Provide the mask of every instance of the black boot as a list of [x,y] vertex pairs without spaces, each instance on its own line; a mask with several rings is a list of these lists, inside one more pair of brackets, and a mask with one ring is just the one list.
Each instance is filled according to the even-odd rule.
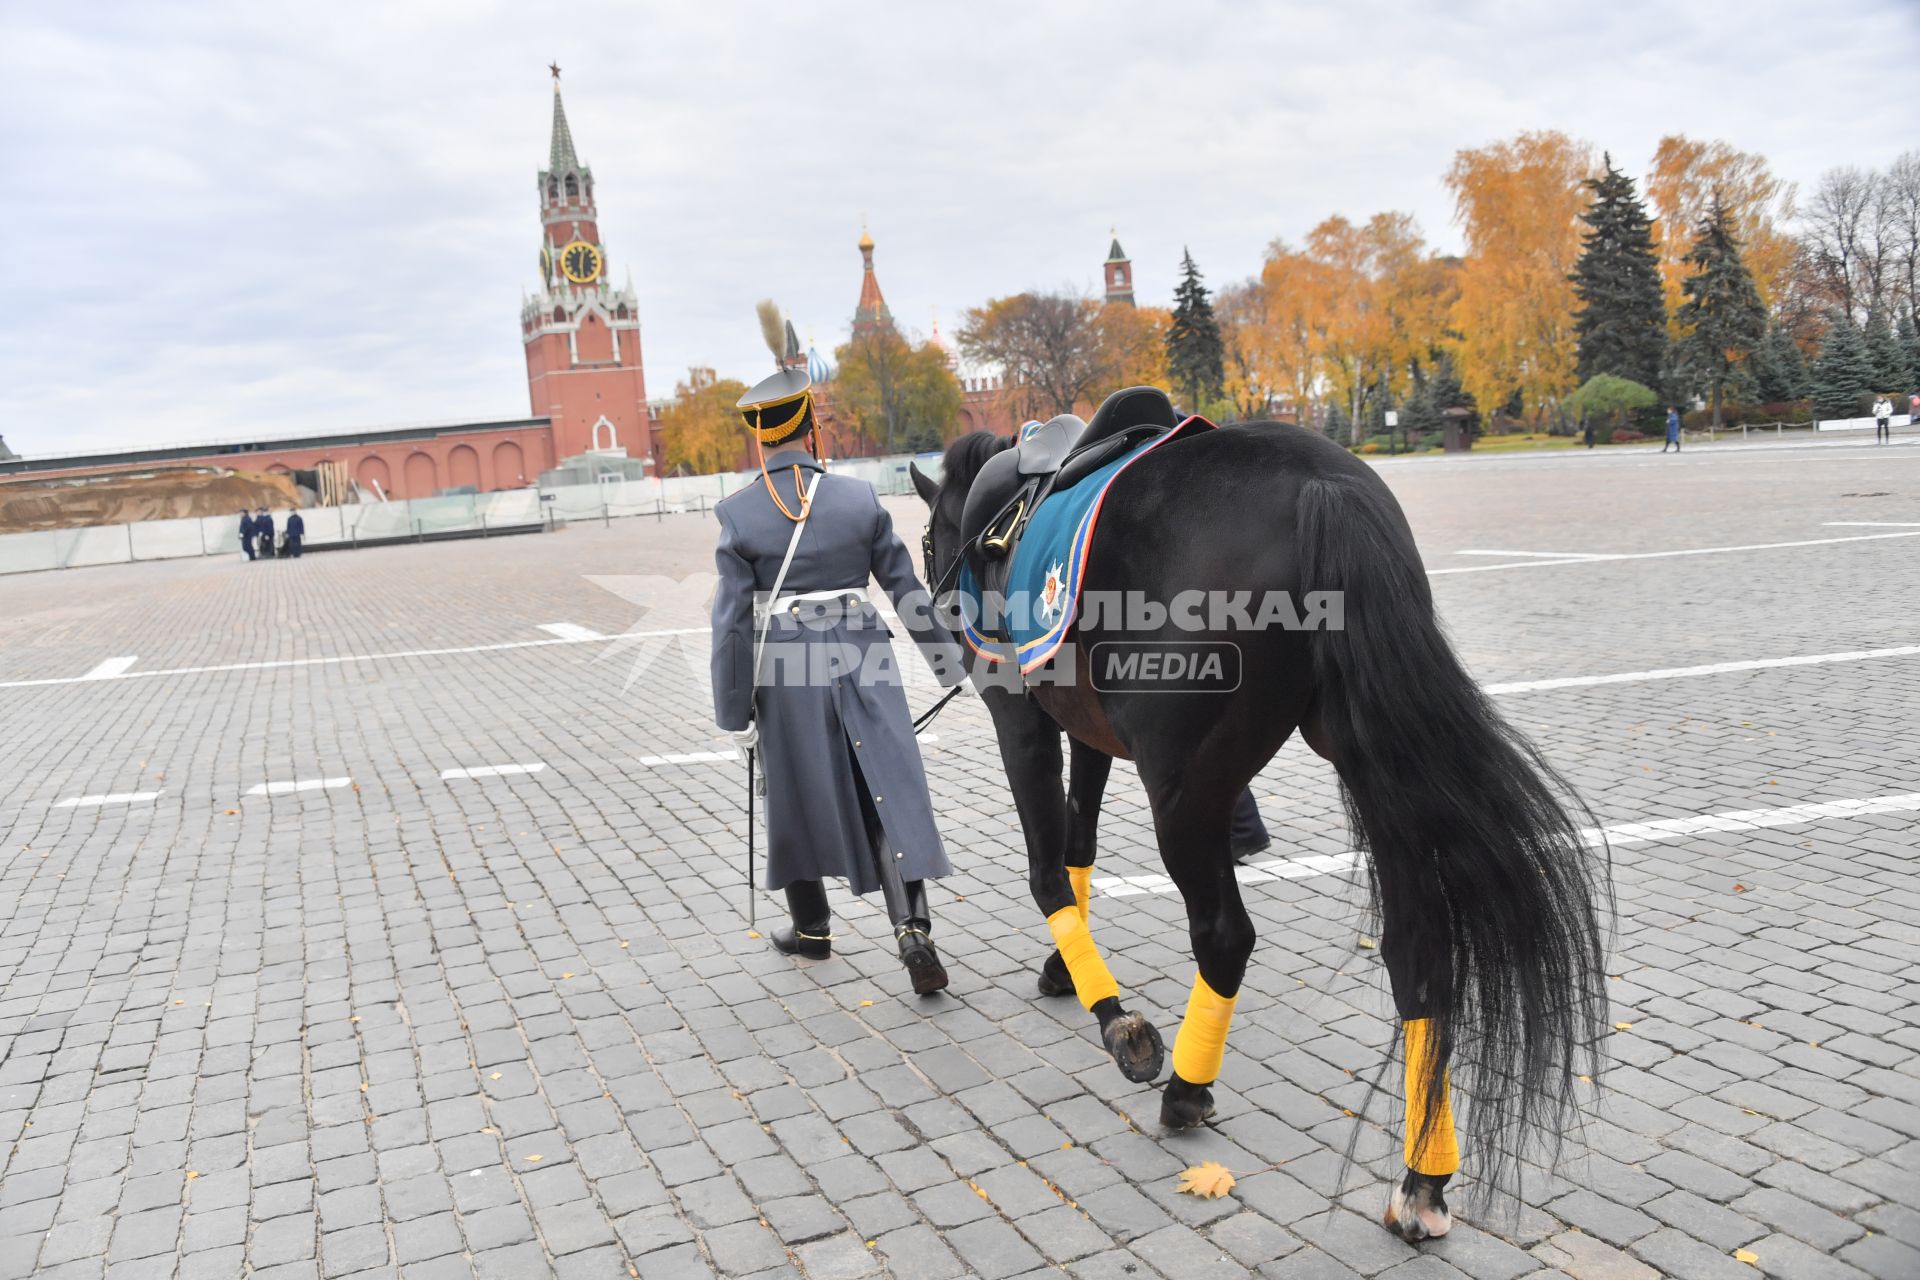
[[789,884],[785,889],[793,924],[775,929],[770,936],[774,948],[782,953],[812,959],[827,959],[831,953],[831,916],[824,888],[818,880],[798,880]]
[[904,882],[904,903],[889,903],[894,918],[895,934],[901,959],[909,974],[916,994],[927,995],[943,990],[948,986],[948,976],[930,939],[930,916],[923,881]]

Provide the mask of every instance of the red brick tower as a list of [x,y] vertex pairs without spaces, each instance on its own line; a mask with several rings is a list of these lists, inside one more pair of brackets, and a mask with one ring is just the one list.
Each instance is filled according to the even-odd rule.
[[651,441],[643,371],[638,309],[631,283],[617,289],[609,283],[605,249],[598,232],[591,170],[578,160],[561,97],[558,66],[554,68],[550,166],[537,174],[542,226],[539,290],[523,302],[521,319],[533,415],[550,418],[556,454],[563,459],[596,448],[624,447],[632,457],[647,457]]
[[1105,286],[1105,302],[1110,303],[1119,303],[1129,306],[1135,305],[1129,261],[1118,241],[1116,230],[1112,240],[1109,256],[1104,264]]
[[863,279],[852,327],[852,334],[856,339],[886,330],[892,330],[894,326],[890,311],[883,297],[875,274],[873,258],[875,242],[864,227],[858,245],[862,255],[864,267]]

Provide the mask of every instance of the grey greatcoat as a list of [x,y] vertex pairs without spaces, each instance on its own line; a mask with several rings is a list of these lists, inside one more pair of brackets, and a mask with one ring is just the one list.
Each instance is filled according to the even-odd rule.
[[[766,888],[779,889],[796,880],[843,876],[858,894],[879,888],[874,858],[890,857],[907,881],[943,876],[951,870],[937,830],[890,632],[873,604],[846,597],[795,602],[773,611],[760,671],[757,712],[752,701],[757,602],[772,590],[795,525],[775,507],[763,478],[715,507],[722,531],[715,557],[719,580],[712,608],[712,679],[716,720],[723,730],[742,730],[753,716],[759,727],[759,758],[765,774]],[[767,456],[766,468],[788,511],[800,511],[793,467],[807,480],[820,476],[809,515],[781,589],[781,598],[865,587],[870,577],[879,581],[912,636],[950,681],[960,677],[953,637],[924,612],[925,590],[873,487],[857,478],[828,474],[802,449],[788,448]]]

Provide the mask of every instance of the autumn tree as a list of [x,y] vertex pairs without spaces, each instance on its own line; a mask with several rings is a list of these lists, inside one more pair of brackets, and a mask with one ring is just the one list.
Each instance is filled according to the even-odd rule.
[[675,386],[675,400],[661,415],[666,468],[701,474],[730,470],[738,460],[747,439],[742,419],[735,406],[748,387],[734,379],[719,379],[713,368],[695,367],[689,370],[688,378]]
[[1224,381],[1224,348],[1209,292],[1189,250],[1183,250],[1182,277],[1175,291],[1175,305],[1165,339],[1169,378],[1185,397],[1188,407],[1196,413],[1204,403],[1221,398]]
[[1679,350],[1689,372],[1709,388],[1713,428],[1720,427],[1723,392],[1734,372],[1761,343],[1767,329],[1767,313],[1744,261],[1729,213],[1717,204],[1711,207],[1685,260],[1684,299],[1676,318],[1683,331]]
[[1109,384],[1101,394],[1122,387],[1148,385],[1171,391],[1167,353],[1167,335],[1173,318],[1166,309],[1117,302],[1102,304],[1095,317],[1098,333],[1098,363],[1105,369]]
[[1773,308],[1789,285],[1798,246],[1786,227],[1794,218],[1798,188],[1773,176],[1764,157],[1737,150],[1724,141],[1701,142],[1678,134],[1661,138],[1647,175],[1646,195],[1656,214],[1662,284],[1669,312],[1678,311],[1692,229],[1699,226],[1716,200],[1725,210],[1763,304]]
[[1884,177],[1876,172],[1846,165],[1824,173],[1807,208],[1804,244],[1827,303],[1857,321],[1891,299],[1886,296],[1897,272],[1900,233],[1897,203]]
[[1581,306],[1574,320],[1577,337],[1577,375],[1584,380],[1605,372],[1648,386],[1658,384],[1666,343],[1667,318],[1650,220],[1632,179],[1612,166],[1610,155],[1603,155],[1603,173],[1585,182],[1593,198],[1581,218],[1587,228],[1573,280],[1574,292]]
[[956,341],[969,362],[1000,369],[1009,407],[1015,414],[1035,418],[1070,412],[1096,405],[1107,393],[1127,384],[1129,374],[1158,385],[1160,367],[1147,344],[1160,339],[1158,312],[1102,304],[1081,294],[1030,292],[993,300],[968,312]]
[[1593,168],[1590,147],[1556,131],[1522,133],[1509,140],[1458,153],[1446,177],[1468,249],[1459,275],[1459,294],[1451,309],[1449,348],[1464,390],[1483,406],[1504,405],[1517,395],[1523,414],[1538,418],[1575,387],[1576,351],[1573,318],[1577,303],[1571,277],[1580,252],[1580,220],[1589,195],[1585,182]]
[[836,409],[848,415],[856,430],[886,453],[937,449],[957,419],[964,395],[943,351],[931,341],[914,346],[888,325],[875,332],[862,334],[835,350],[837,369],[832,383]]

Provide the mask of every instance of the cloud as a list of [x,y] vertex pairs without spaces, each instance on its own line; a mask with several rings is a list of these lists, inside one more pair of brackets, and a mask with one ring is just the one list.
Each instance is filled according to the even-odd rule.
[[1790,4],[1620,4],[1597,10],[1515,3],[1189,4],[1016,4],[993,0],[961,7],[578,4],[555,10],[508,4],[15,6],[0,25],[0,275],[12,286],[0,331],[0,431],[17,450],[41,452],[525,413],[527,394],[516,320],[519,290],[533,285],[539,236],[534,175],[548,152],[547,60],[561,62],[575,141],[594,170],[611,272],[638,289],[650,390],[661,396],[696,362],[750,379],[763,363],[751,305],[773,295],[823,349],[843,340],[860,282],[855,239],[866,216],[889,304],[907,327],[956,329],[964,308],[1025,287],[1096,287],[1111,226],[1134,257],[1140,297],[1164,300],[1187,245],[1216,285],[1249,276],[1276,235],[1296,239],[1328,213],[1408,209],[1437,243],[1457,243],[1441,178],[1454,151],[1528,128],[1560,128],[1608,148],[1633,172],[1665,132],[1726,137],[1806,185],[1832,164],[1883,165],[1911,141],[1908,86],[1920,36],[1903,0],[1840,0],[1814,16]]

